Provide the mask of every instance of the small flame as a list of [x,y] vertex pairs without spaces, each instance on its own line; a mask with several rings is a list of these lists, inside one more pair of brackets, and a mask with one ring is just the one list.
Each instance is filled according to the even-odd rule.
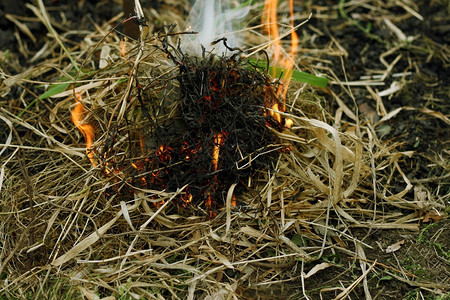
[[276,103],[272,106],[273,111],[270,111],[270,115],[279,123],[281,123],[282,119],[281,120],[281,115],[276,111],[280,111],[279,105],[280,104]]
[[71,113],[72,121],[75,125],[82,133],[84,137],[86,144],[86,152],[89,159],[95,168],[97,164],[94,158],[94,153],[90,149],[94,141],[94,137],[95,135],[93,126],[89,124],[85,124],[84,121],[87,111],[83,104],[79,101],[82,99],[80,94],[76,92],[75,97],[75,106]]
[[222,145],[224,140],[224,135],[221,133],[219,133],[216,137],[215,135],[214,141],[213,158],[212,162],[214,169],[214,171],[217,171],[218,167],[218,161],[219,157],[220,145]]
[[292,127],[294,123],[292,119],[288,118],[285,120],[285,127],[290,128]]
[[265,23],[265,27],[269,40],[273,40],[273,58],[276,62],[280,60],[282,47],[279,38],[279,33],[277,21],[277,8],[278,0],[265,0],[265,3],[263,11],[263,23]]
[[125,58],[126,58],[126,44],[125,40],[121,39],[120,42],[120,52],[122,57]]
[[290,0],[289,5],[290,5],[291,27],[292,28],[291,35],[291,49],[288,56],[284,59],[282,64],[283,66],[287,71],[283,76],[282,81],[284,81],[284,88],[282,89],[282,93],[284,100],[286,95],[289,84],[293,73],[293,69],[295,58],[297,53],[299,40],[297,34],[294,29],[293,31],[294,25],[294,17],[293,0]]
[[[279,88],[277,92],[277,96],[282,98],[285,101],[288,88],[293,72],[294,63],[298,48],[298,36],[293,28],[294,28],[294,9],[293,0],[289,1],[290,14],[291,18],[291,51],[287,54],[284,52],[282,47],[279,33],[279,29],[277,21],[277,10],[278,0],[265,0],[265,3],[263,13],[263,22],[269,38],[269,40],[273,40],[272,47],[272,58],[276,64],[279,64],[284,70],[281,80],[282,85]],[[274,104],[271,108],[277,111],[285,111],[284,103],[280,108],[278,104]],[[281,114],[272,111],[271,114],[281,124]],[[290,119],[285,119],[285,125],[288,129],[293,125],[293,121]],[[276,77],[276,72],[274,68],[273,76]]]
[[[212,156],[213,156],[212,163],[214,171],[218,171],[218,162],[219,158],[220,146],[224,144],[225,139],[225,135],[222,133],[217,133],[219,134],[215,135],[213,140],[214,142],[214,146]],[[212,196],[210,192],[208,192],[208,197],[205,202],[205,206],[209,212],[209,216],[211,219],[214,215],[212,201]],[[215,186],[218,182],[217,174],[216,173],[214,177],[214,181],[213,185]]]
[[183,207],[186,207],[192,204],[193,197],[191,193],[187,190],[189,189],[187,187],[186,192],[183,196],[182,194],[181,200],[183,201],[182,203]]

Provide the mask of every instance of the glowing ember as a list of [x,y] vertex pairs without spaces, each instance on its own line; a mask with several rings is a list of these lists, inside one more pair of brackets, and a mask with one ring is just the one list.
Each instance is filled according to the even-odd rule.
[[192,194],[189,193],[188,188],[186,188],[186,192],[181,198],[183,207],[187,207],[192,204],[193,197]]
[[75,106],[71,113],[72,121],[75,125],[82,133],[84,137],[86,144],[86,152],[89,159],[94,167],[98,165],[97,164],[94,158],[94,154],[90,149],[93,143],[95,134],[93,126],[89,124],[85,124],[84,121],[87,111],[84,106],[80,101],[82,99],[80,94],[76,92],[75,97]]

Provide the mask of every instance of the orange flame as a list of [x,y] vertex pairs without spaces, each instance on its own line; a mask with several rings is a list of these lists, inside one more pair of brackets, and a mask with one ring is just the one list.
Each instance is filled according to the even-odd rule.
[[217,171],[218,167],[218,163],[220,146],[223,143],[224,137],[222,133],[220,133],[214,138],[214,142],[213,157],[212,163],[214,168],[214,171]]
[[265,3],[263,11],[263,23],[265,23],[265,27],[269,40],[273,40],[273,59],[276,61],[280,60],[282,47],[281,46],[281,42],[279,38],[279,33],[277,21],[277,10],[278,0],[265,0]]
[[[213,156],[212,163],[214,171],[218,171],[218,162],[219,158],[220,146],[224,143],[225,137],[223,133],[218,133],[218,134],[214,136],[214,146],[212,156]],[[208,193],[208,198],[205,203],[206,208],[209,212],[209,216],[211,219],[214,215],[214,214],[212,210],[212,198],[211,193]],[[214,177],[215,184],[218,180],[217,177],[217,173]]]
[[192,204],[193,197],[192,194],[191,195],[187,189],[186,192],[183,196],[182,194],[181,200],[183,201],[182,203],[183,207],[186,207],[190,205],[191,204]]
[[[293,0],[289,0],[289,5],[291,20],[291,48],[289,53],[284,53],[279,34],[279,29],[277,21],[277,12],[278,0],[265,0],[262,23],[263,22],[269,38],[272,42],[272,60],[283,68],[283,75],[281,79],[282,84],[277,91],[277,96],[280,97],[285,101],[288,88],[293,72],[294,63],[298,48],[298,36],[293,28],[294,28],[294,9]],[[271,108],[277,111],[285,111],[284,103],[280,108],[278,104],[274,104]],[[281,124],[281,114],[272,111],[271,114]],[[293,125],[292,120],[288,119],[285,122],[285,126],[289,128]],[[275,67],[272,75],[275,77],[276,75]]]
[[126,58],[126,43],[122,38],[120,41],[120,52],[122,57],[125,58]]
[[85,124],[84,121],[87,111],[83,104],[79,101],[82,99],[80,94],[77,92],[75,95],[75,106],[71,113],[72,122],[74,123],[76,127],[80,130],[84,137],[86,144],[86,153],[93,166],[96,168],[97,164],[94,158],[94,153],[90,149],[94,141],[95,134],[93,126],[89,124]]

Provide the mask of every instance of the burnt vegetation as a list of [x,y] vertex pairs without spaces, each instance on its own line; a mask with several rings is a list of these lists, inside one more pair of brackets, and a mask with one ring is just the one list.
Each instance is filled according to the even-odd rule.
[[[223,206],[227,191],[233,183],[246,182],[249,176],[260,170],[273,170],[279,152],[286,148],[272,130],[280,130],[284,127],[274,117],[270,108],[276,103],[281,105],[281,101],[275,93],[280,84],[277,80],[271,80],[266,71],[247,60],[241,58],[240,53],[227,57],[204,52],[202,57],[190,56],[178,48],[175,54],[167,53],[177,67],[166,76],[155,81],[138,78],[135,89],[145,121],[139,125],[141,129],[139,141],[131,140],[128,149],[127,158],[114,167],[129,174],[129,182],[117,185],[106,192],[110,196],[119,192],[124,196],[133,194],[132,186],[144,189],[162,189],[173,192],[185,186],[185,192],[176,202],[185,207],[206,207],[211,212]],[[155,94],[155,85],[163,87]],[[132,120],[128,120],[130,128],[134,128]],[[244,185],[239,185],[236,191],[242,190]],[[104,163],[108,164],[108,154]],[[170,89],[171,93],[164,92]]]

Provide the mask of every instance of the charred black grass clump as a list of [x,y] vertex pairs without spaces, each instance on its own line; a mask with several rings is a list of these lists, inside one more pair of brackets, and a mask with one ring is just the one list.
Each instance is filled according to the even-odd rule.
[[[140,148],[145,147],[145,155],[133,160],[133,165],[127,167],[132,175],[132,185],[142,188],[161,189],[172,192],[187,185],[178,203],[186,207],[203,207],[210,211],[220,208],[223,204],[229,187],[234,183],[245,181],[258,170],[274,169],[279,152],[283,147],[272,130],[281,130],[283,126],[272,115],[268,108],[279,102],[275,92],[280,83],[272,82],[263,70],[236,55],[229,57],[208,54],[201,58],[188,56],[178,51],[178,57],[170,56],[177,65],[176,71],[162,85],[167,89],[172,89],[172,93],[160,93],[156,97],[153,89],[142,86],[138,87],[137,97],[148,126],[144,126]],[[236,188],[237,194],[244,189],[244,183]],[[136,157],[140,155],[130,155]]]

